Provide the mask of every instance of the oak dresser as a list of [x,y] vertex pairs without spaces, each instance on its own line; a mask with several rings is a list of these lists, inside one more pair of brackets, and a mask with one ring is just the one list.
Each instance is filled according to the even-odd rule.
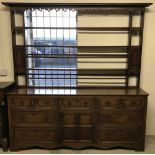
[[8,98],[8,103],[10,138],[10,147],[11,151],[16,151],[20,149],[27,148],[34,146],[38,146],[44,148],[51,149],[65,146],[78,149],[81,148],[94,147],[107,149],[119,146],[137,150],[144,150],[145,140],[146,113],[147,111],[147,93],[140,89],[90,89],[73,89],[69,90],[57,89],[14,89],[7,94]]
[[145,140],[147,101],[148,94],[141,89],[140,84],[141,64],[143,36],[145,8],[151,6],[153,3],[36,3],[2,2],[3,5],[10,8],[11,21],[12,43],[14,66],[14,73],[15,87],[7,93],[7,99],[9,126],[9,146],[11,151],[16,151],[29,148],[40,148],[53,149],[66,147],[75,149],[92,148],[108,149],[115,148],[125,148],[140,151],[145,150]]

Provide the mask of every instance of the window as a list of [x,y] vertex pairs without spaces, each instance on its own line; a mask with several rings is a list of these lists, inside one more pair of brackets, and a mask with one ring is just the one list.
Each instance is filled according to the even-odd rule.
[[43,9],[39,10],[37,9],[35,10],[26,10],[24,15],[25,23],[25,45],[26,49],[27,67],[27,80],[28,86],[45,87],[67,87],[76,86],[77,72],[76,74],[77,62],[77,51],[76,44],[77,46],[76,31],[76,11],[68,9],[64,10],[60,9],[56,9],[50,10]]

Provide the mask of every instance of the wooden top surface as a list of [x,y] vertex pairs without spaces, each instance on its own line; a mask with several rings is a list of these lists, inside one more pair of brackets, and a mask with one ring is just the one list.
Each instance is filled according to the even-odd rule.
[[14,89],[8,92],[7,94],[10,95],[53,95],[58,96],[63,95],[61,96],[73,95],[78,96],[86,95],[90,96],[107,95],[148,95],[148,93],[147,93],[141,89],[140,88],[136,89],[130,88],[132,89],[111,89],[113,88],[105,89],[101,88],[95,89],[97,88],[85,89],[67,89],[45,89],[23,88],[17,88],[19,89]]
[[12,2],[2,2],[2,4],[7,6],[14,7],[50,7],[48,6],[53,7],[51,6],[58,7],[147,7],[153,4],[154,3],[28,3]]

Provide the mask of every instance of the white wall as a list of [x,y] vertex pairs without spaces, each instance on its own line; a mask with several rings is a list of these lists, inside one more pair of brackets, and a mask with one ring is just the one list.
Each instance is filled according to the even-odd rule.
[[[150,7],[148,11],[146,12],[145,19],[144,40],[143,49],[142,62],[141,83],[141,88],[142,88],[150,94],[148,102],[148,106],[147,127],[147,135],[155,135],[155,83],[155,70],[153,69],[155,65],[155,4],[154,5]],[[10,22],[9,9],[5,7],[0,4],[0,69],[7,69],[8,75],[4,77],[0,77],[0,81],[9,81],[13,80],[13,64],[11,38]],[[62,2],[72,2],[70,3],[76,2],[80,3],[81,2],[98,3],[96,2],[102,3],[106,3],[107,1],[107,0],[91,0],[87,1],[79,0],[66,0],[68,1],[62,0],[47,0],[43,3],[48,2],[57,2],[55,3]],[[147,2],[153,2],[155,3],[155,0],[136,0],[138,1],[132,0],[125,0],[127,1],[121,0],[117,0],[117,4],[119,2],[127,2],[125,3],[136,2],[142,3]],[[39,2],[39,0],[28,0],[25,2]],[[112,2],[116,3],[116,0],[108,0],[108,1],[108,3]],[[20,0],[16,0],[16,2],[24,2],[26,1]],[[13,0],[9,2],[14,2],[14,0]],[[0,0],[1,3],[3,1],[1,0]],[[40,0],[40,2],[43,2],[43,1]]]

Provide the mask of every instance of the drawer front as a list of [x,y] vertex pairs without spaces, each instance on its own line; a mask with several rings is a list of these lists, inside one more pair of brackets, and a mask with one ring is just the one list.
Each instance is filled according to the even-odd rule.
[[57,140],[57,129],[55,128],[41,129],[43,128],[17,128],[19,129],[15,128],[17,129],[12,129],[12,137],[11,139],[12,141],[22,143],[22,142],[26,143],[29,142],[27,143],[32,143],[36,142],[37,143],[52,142],[56,142]]
[[99,109],[100,111],[110,109],[116,109],[117,106],[120,102],[120,98],[119,97],[111,96],[106,97],[108,96],[106,96],[99,99]]
[[35,97],[27,96],[29,97],[22,96],[24,97],[17,97],[11,98],[9,99],[9,103],[10,103],[12,108],[17,109],[32,110],[40,110],[55,109],[57,108],[57,104],[56,99],[52,99],[45,97]]
[[127,127],[125,128],[102,128],[98,130],[98,136],[99,136],[98,138],[100,142],[100,143],[109,142],[135,142],[141,139],[142,137],[142,133],[143,133],[141,128],[143,127],[135,127],[131,128]]
[[57,99],[56,98],[54,99],[55,98],[41,97],[36,97],[35,99],[36,103],[35,101],[36,107],[36,108],[41,109],[57,109]]
[[85,110],[83,109],[88,109],[90,110],[93,106],[93,99],[89,98],[81,98],[83,97],[79,98],[78,97],[76,98],[70,98],[66,99],[68,98],[61,99],[61,109],[64,110],[76,110],[81,109]]
[[48,125],[46,126],[56,125],[57,121],[57,113],[55,111],[47,112],[23,112],[17,111],[13,113],[12,114],[12,120],[11,122],[13,126],[18,126],[22,125],[21,126],[25,125],[25,126],[29,125],[33,126],[42,125]]
[[110,97],[104,97],[99,100],[99,109],[100,111],[105,110],[134,110],[142,108],[144,105],[144,100],[143,96],[138,97],[136,96],[132,97],[134,96],[122,97],[114,97],[108,96]]
[[138,96],[134,97],[123,97],[121,98],[122,104],[125,108],[130,109],[138,109],[143,108],[144,104],[145,100],[144,102],[144,97],[142,96],[138,97]]
[[32,97],[26,97],[22,96],[24,97],[12,97],[14,98],[11,97],[8,99],[9,103],[8,101],[9,105],[10,106],[15,109],[28,109],[33,107],[33,105],[34,101]]
[[143,119],[144,115],[143,116],[143,111],[137,111],[121,112],[112,111],[110,112],[105,112],[101,113],[101,111],[98,116],[99,124],[100,125],[106,126],[107,125],[134,125],[141,124],[143,123]]

